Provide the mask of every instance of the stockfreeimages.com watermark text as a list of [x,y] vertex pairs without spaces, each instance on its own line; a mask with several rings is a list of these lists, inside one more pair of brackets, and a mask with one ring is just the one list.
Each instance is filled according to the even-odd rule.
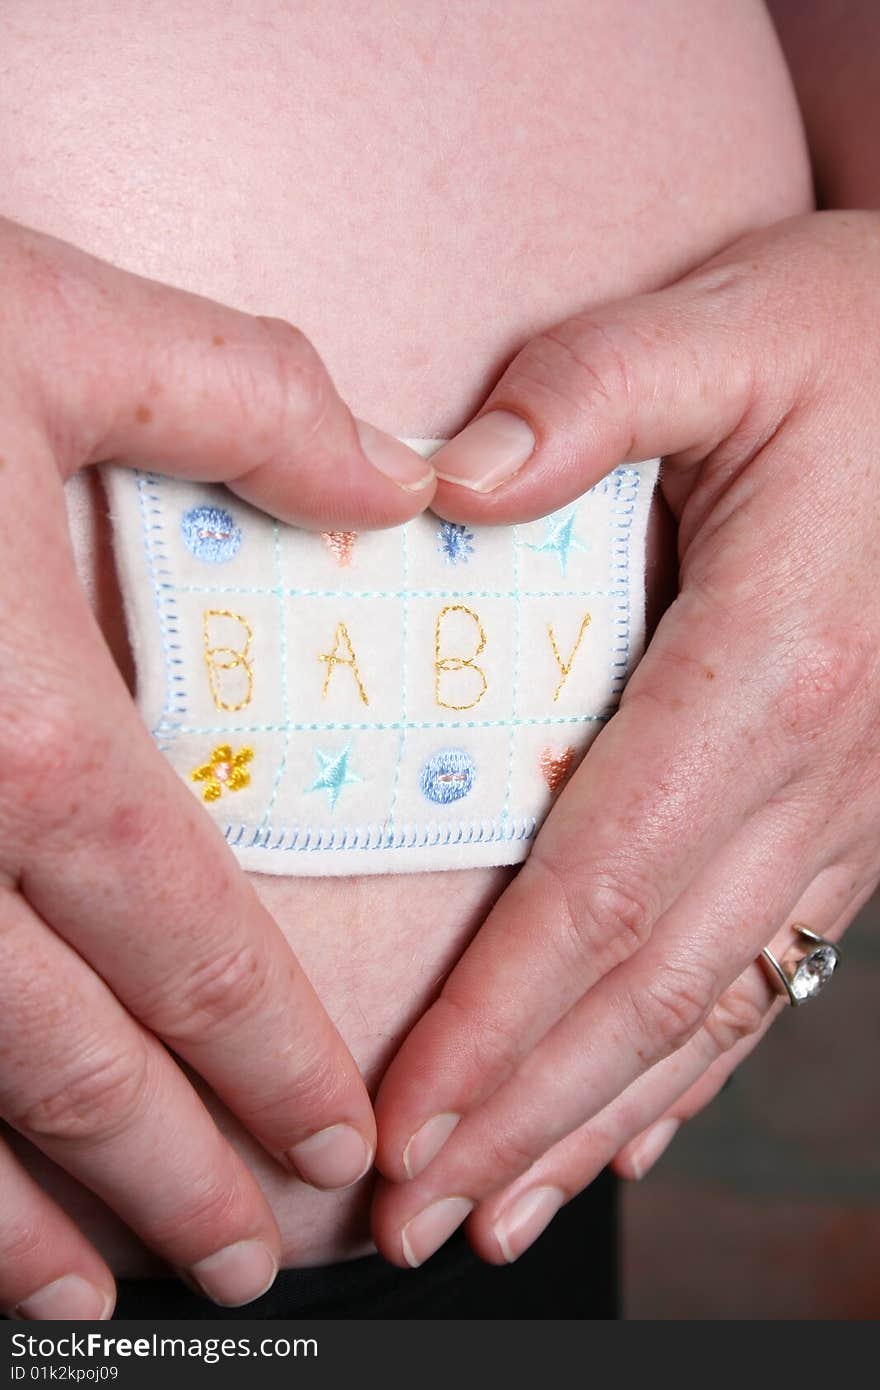
[[[249,1337],[166,1337],[157,1333],[136,1337],[114,1336],[96,1332],[84,1333],[73,1332],[54,1337],[15,1332],[11,1339],[11,1355],[15,1364],[10,1368],[12,1380],[61,1378],[78,1381],[115,1379],[119,1368],[106,1363],[116,1360],[173,1358],[197,1360],[207,1364],[239,1358],[261,1358],[318,1357],[318,1344],[315,1338],[268,1337],[253,1339]],[[59,1357],[72,1361],[102,1361],[102,1366],[69,1366],[63,1377],[50,1377],[48,1367],[32,1363]]]

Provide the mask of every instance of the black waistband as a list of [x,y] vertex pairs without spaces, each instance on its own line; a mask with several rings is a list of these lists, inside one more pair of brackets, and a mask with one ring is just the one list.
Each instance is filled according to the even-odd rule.
[[531,1318],[612,1319],[617,1317],[615,1184],[607,1172],[562,1211],[540,1239],[511,1267],[488,1266],[473,1255],[460,1232],[418,1271],[397,1270],[378,1255],[329,1266],[282,1271],[272,1288],[261,1299],[241,1309],[217,1308],[172,1279],[120,1280],[117,1317],[147,1319],[426,1318]]

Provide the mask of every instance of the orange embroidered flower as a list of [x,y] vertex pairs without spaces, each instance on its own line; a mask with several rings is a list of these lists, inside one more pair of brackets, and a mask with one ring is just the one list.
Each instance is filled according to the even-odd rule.
[[239,791],[250,784],[250,775],[245,766],[254,758],[254,751],[249,747],[244,747],[234,754],[230,745],[218,745],[212,752],[208,762],[191,772],[191,781],[205,783],[202,800],[212,802],[221,797],[224,787],[230,791]]

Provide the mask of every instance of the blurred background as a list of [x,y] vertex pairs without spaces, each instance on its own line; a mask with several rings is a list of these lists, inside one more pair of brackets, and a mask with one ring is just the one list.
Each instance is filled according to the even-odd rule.
[[877,1319],[880,1313],[880,892],[845,934],[840,972],[820,999],[796,1011],[785,1011],[716,1102],[682,1129],[654,1170],[640,1183],[622,1185],[624,1318],[633,1319]]

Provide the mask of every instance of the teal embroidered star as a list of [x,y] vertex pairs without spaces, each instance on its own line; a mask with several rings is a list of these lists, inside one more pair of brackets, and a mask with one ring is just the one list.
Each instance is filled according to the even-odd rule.
[[320,773],[310,787],[305,790],[309,792],[324,790],[328,792],[331,810],[334,809],[342,788],[347,785],[361,782],[362,778],[350,770],[348,763],[351,745],[349,744],[338,754],[327,754],[317,749],[313,750],[320,766]]
[[528,547],[537,552],[557,553],[563,575],[565,576],[569,555],[573,551],[585,552],[590,548],[574,535],[574,523],[578,508],[577,504],[573,507],[552,514],[545,519],[546,533],[542,544],[527,543]]

